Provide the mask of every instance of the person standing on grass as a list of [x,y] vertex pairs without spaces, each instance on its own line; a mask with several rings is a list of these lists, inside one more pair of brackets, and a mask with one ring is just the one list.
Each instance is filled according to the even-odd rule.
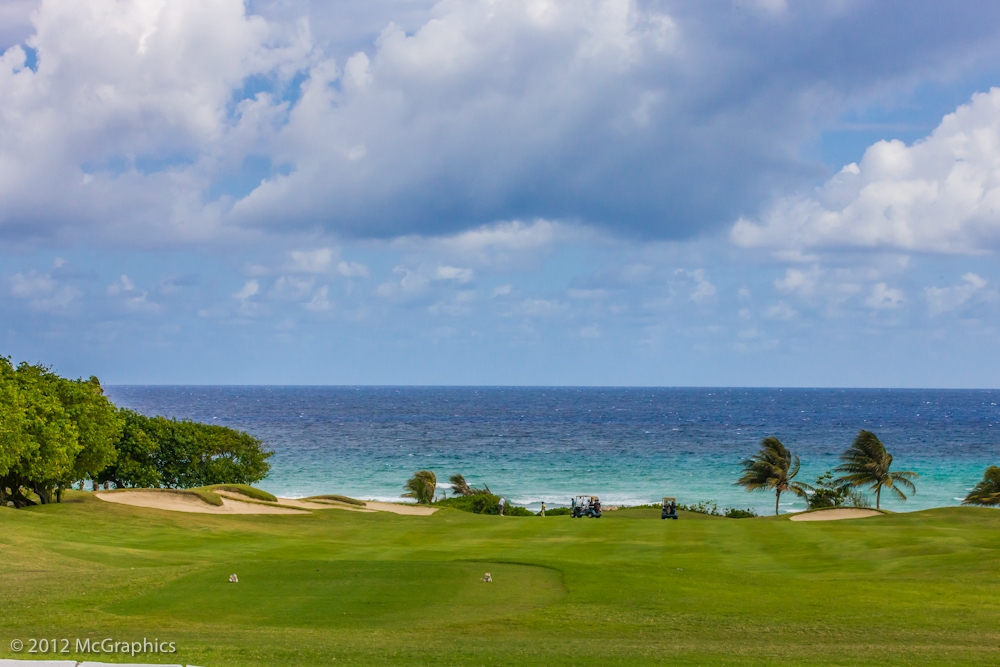
[[500,516],[504,516],[504,512],[506,501],[505,497],[501,497],[498,504],[499,514]]
[[543,501],[541,504],[541,510],[540,515],[543,517],[545,517],[545,511],[546,509],[545,504]]

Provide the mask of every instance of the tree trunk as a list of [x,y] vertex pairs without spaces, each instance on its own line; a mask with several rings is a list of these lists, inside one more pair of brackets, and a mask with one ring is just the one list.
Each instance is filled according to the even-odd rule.
[[775,512],[776,516],[778,515],[779,511],[779,503],[781,490],[777,490],[776,493],[776,497]]
[[877,488],[876,495],[876,509],[880,509],[880,500],[881,486]]

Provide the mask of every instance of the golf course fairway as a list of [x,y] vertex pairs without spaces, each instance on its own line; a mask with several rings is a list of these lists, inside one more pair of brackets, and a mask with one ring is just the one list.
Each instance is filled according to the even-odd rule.
[[[16,510],[0,507],[0,657],[179,663],[208,666],[429,665],[454,667],[504,665],[996,665],[1000,661],[1000,513],[994,509],[959,507],[841,521],[792,522],[786,517],[730,519],[682,513],[679,521],[660,521],[657,509],[608,512],[600,519],[483,516],[446,509],[427,517],[329,509],[301,515],[220,515],[171,512],[99,501],[88,493],[70,492],[61,503]],[[167,641],[176,643],[175,655],[57,656],[12,652],[10,641],[44,637]]]

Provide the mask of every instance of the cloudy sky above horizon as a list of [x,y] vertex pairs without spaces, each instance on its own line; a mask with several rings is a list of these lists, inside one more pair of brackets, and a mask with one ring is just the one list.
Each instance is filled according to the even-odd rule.
[[66,375],[98,375],[105,383],[444,384],[960,387],[1000,387],[1000,4],[982,1],[740,0],[366,0],[2,0],[0,15],[0,355],[49,364]]

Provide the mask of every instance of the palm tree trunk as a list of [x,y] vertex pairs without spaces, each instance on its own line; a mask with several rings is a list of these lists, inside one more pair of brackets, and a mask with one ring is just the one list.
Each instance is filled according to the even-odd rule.
[[877,489],[876,494],[876,509],[880,509],[880,499],[881,487],[880,485]]
[[778,515],[779,511],[779,505],[780,495],[781,491],[777,489],[776,494],[775,514]]

